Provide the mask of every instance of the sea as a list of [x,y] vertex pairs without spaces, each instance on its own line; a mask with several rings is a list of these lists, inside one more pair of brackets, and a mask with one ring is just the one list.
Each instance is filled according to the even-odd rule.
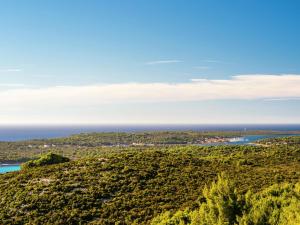
[[293,131],[300,131],[300,124],[287,125],[279,124],[281,125],[259,124],[251,125],[247,124],[231,125],[225,124],[227,125],[206,124],[204,125],[199,124],[195,125],[155,125],[151,124],[151,125],[83,125],[78,125],[74,126],[68,125],[53,126],[55,125],[31,126],[0,126],[0,141],[17,141],[35,139],[40,139],[61,137],[65,137],[74,134],[94,132],[129,132],[152,131],[163,131],[161,130],[173,131],[177,130],[178,131],[186,130],[199,131],[230,131],[261,130]]

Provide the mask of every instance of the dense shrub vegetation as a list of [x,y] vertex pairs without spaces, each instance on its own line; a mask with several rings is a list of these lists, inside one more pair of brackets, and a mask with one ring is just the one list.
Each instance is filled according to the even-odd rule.
[[232,183],[222,177],[219,177],[218,181],[213,183],[209,188],[205,187],[203,191],[203,198],[198,209],[192,210],[180,210],[174,213],[168,211],[156,217],[151,221],[151,225],[219,225],[230,224],[249,225],[253,224],[262,225],[266,224],[273,225],[295,225],[300,224],[300,182],[294,185],[290,184],[277,184],[265,189],[262,191],[254,194],[249,191],[245,194],[238,194]]
[[258,142],[258,143],[268,145],[268,144],[271,145],[300,145],[300,140],[299,136],[291,136],[287,137],[276,138],[268,139],[264,139]]
[[[156,222],[164,224],[165,218],[172,220],[176,216],[185,218],[185,223],[192,223],[192,218],[199,218],[207,224],[274,224],[271,218],[279,218],[280,223],[293,223],[299,216],[298,207],[299,187],[300,169],[300,150],[298,142],[294,141],[290,144],[277,144],[279,140],[267,147],[261,146],[172,146],[132,147],[90,148],[79,148],[75,151],[80,152],[79,159],[64,163],[30,168],[16,172],[0,175],[0,224],[81,224],[85,223],[98,224],[148,224]],[[209,186],[222,172],[226,172],[228,180],[221,179]],[[83,151],[87,150],[96,154],[88,155]],[[235,182],[235,189],[230,185],[230,181]],[[203,214],[208,216],[203,220]]]
[[[211,146],[175,145],[120,147],[89,147],[70,145],[63,149],[57,149],[57,153],[70,154],[74,160],[63,163],[28,168],[20,171],[0,175],[0,224],[151,224],[189,224],[201,220],[203,224],[288,224],[296,223],[299,219],[299,197],[300,161],[300,147],[296,137],[288,144],[270,144],[266,146]],[[222,177],[216,182],[218,174],[226,173],[226,180]],[[46,148],[46,152],[57,147]],[[23,153],[27,150],[15,150]]]

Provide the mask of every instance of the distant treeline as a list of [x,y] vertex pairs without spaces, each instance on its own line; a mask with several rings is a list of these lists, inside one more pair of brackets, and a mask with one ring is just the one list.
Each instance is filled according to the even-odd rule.
[[[222,142],[222,138],[227,138],[241,136],[247,134],[278,134],[282,132],[278,131],[248,131],[244,132],[230,131],[211,131],[207,132],[185,131],[156,131],[151,132],[134,132],[136,133],[122,132],[118,133],[114,132],[92,133],[85,133],[62,138],[58,138],[37,140],[33,140],[13,142],[0,142],[0,163],[6,163],[23,162],[34,158],[41,154],[49,152],[54,152],[58,154],[64,155],[72,159],[76,159],[84,157],[92,157],[106,152],[117,151],[122,151],[128,148],[131,149],[146,149],[159,146],[160,145],[166,146],[171,145],[180,145],[197,144],[207,140],[208,139],[219,138]],[[292,131],[291,133],[296,133],[296,131]]]

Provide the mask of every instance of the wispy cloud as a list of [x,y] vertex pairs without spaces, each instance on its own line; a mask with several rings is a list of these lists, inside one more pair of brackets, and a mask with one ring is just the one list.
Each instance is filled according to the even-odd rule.
[[0,87],[9,87],[7,88],[16,87],[17,88],[22,87],[26,87],[26,85],[21,83],[0,83]]
[[223,63],[223,62],[219,60],[209,59],[200,60],[203,62],[210,63]]
[[159,60],[155,61],[152,61],[146,62],[146,65],[150,65],[163,64],[167,64],[180,63],[184,61],[181,60]]
[[35,74],[30,76],[33,76],[31,77],[42,78],[52,78],[57,76],[50,74]]
[[292,101],[290,100],[295,101],[299,101],[300,99],[300,97],[294,97],[290,98],[276,98],[264,99],[264,101]]
[[206,82],[207,80],[208,79],[198,78],[193,78],[189,80],[192,82]]
[[232,62],[222,61],[223,60],[209,59],[205,59],[200,61],[203,63],[216,64],[234,64]]
[[22,70],[23,69],[12,68],[8,68],[6,69],[0,69],[0,73],[4,73],[15,72],[21,72]]
[[[153,106],[147,103],[161,103],[166,108],[173,105],[167,103],[174,103],[194,101],[200,102],[206,100],[241,100],[284,101],[289,100],[300,101],[300,75],[291,74],[279,75],[272,75],[256,74],[254,75],[239,75],[226,79],[203,79],[195,78],[187,82],[177,83],[125,83],[71,86],[36,87],[19,84],[12,84],[13,86],[5,88],[0,88],[0,103],[1,107],[0,118],[0,123],[33,123],[57,122],[66,123],[95,122],[99,121],[103,123],[109,122],[116,123],[120,121],[124,123],[130,117],[132,122],[139,121],[139,114],[135,114],[137,109],[137,105],[128,103],[144,103],[141,108]],[[150,113],[142,119],[144,122],[157,121],[165,122],[170,120],[176,123],[182,114],[182,111],[177,111],[176,118],[167,114],[161,117],[161,113],[158,109],[156,117]],[[207,110],[204,121],[216,122],[215,114],[208,109]],[[228,118],[234,121],[241,116],[237,113],[234,118],[231,114],[221,118]],[[266,122],[270,117],[262,116],[260,122]],[[198,121],[199,118],[191,114],[191,121]],[[269,121],[276,122],[281,121],[276,118]],[[185,121],[186,117],[181,117],[181,121]],[[298,122],[300,117],[294,117]],[[121,114],[118,110],[124,110]],[[251,119],[251,116],[244,118]],[[10,84],[1,84],[9,86]]]
[[211,68],[212,67],[206,66],[195,66],[192,68],[199,70],[207,70]]
[[107,103],[113,104],[118,103],[143,102],[173,102],[196,101],[211,100],[234,99],[240,100],[291,99],[300,98],[300,75],[271,75],[257,74],[255,75],[242,75],[234,76],[229,79],[218,80],[208,79],[192,79],[192,82],[180,83],[128,83],[76,86],[59,86],[43,88],[22,87],[18,89],[14,88],[10,90],[0,90],[0,104],[2,108],[19,107],[43,108],[72,107],[93,107]]

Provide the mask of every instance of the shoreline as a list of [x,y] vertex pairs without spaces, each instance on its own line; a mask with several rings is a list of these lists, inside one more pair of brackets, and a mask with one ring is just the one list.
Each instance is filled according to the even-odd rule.
[[[20,127],[10,128],[4,127],[0,128],[0,131],[7,131],[9,133],[5,135],[0,135],[0,142],[23,142],[49,140],[68,138],[75,135],[99,133],[97,134],[116,133],[114,134],[123,133],[138,133],[173,132],[188,132],[203,133],[204,135],[207,133],[220,133],[234,135],[238,136],[243,135],[280,135],[300,135],[300,125],[294,125],[296,128],[289,128],[288,124],[286,128],[274,127],[260,129],[260,126],[236,126],[232,125],[228,126],[215,126],[181,125],[172,125],[168,126],[160,125],[152,126],[115,126],[107,127],[103,126],[85,127],[41,127]],[[24,136],[24,132],[29,134]]]
[[0,163],[0,167],[14,166],[21,166],[22,163]]

